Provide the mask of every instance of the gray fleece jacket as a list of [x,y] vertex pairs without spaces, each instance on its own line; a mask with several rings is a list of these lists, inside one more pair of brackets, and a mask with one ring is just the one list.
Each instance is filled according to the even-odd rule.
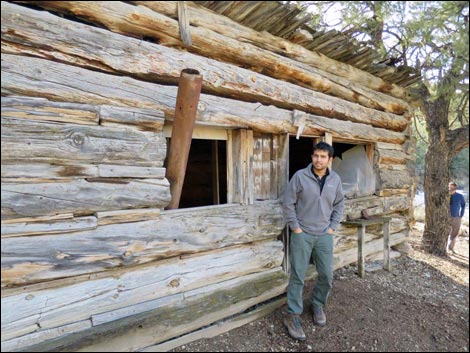
[[297,171],[291,179],[287,188],[284,194],[283,204],[284,216],[291,229],[300,228],[307,233],[317,235],[322,235],[326,234],[329,228],[336,229],[342,218],[344,207],[344,197],[341,180],[337,173],[330,169],[321,194],[320,191],[320,185],[312,171],[312,164],[310,163],[308,167]]

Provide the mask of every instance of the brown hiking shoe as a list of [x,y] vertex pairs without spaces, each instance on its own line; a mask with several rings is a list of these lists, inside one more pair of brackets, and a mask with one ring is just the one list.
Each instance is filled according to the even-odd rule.
[[306,338],[305,334],[302,328],[300,323],[300,319],[299,315],[289,314],[285,314],[283,322],[284,324],[287,328],[290,336],[295,339],[298,340],[305,340]]
[[313,306],[313,318],[314,324],[318,325],[319,326],[325,326],[326,324],[326,316],[321,306]]

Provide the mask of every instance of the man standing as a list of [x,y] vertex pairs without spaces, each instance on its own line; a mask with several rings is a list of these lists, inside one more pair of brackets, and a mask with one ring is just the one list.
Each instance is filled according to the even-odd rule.
[[449,191],[450,195],[450,211],[451,221],[450,219],[451,230],[448,241],[448,251],[454,252],[455,243],[460,230],[462,218],[464,216],[465,208],[465,200],[463,195],[456,192],[457,188],[457,184],[454,182],[450,182],[448,186]]
[[307,269],[311,257],[314,261],[318,275],[317,282],[312,294],[311,301],[313,309],[313,320],[315,324],[322,326],[326,325],[326,318],[323,308],[326,304],[333,279],[333,234],[342,218],[344,206],[344,196],[340,177],[327,167],[333,158],[334,152],[332,146],[324,142],[320,142],[313,147],[312,161],[307,168],[297,171],[291,179],[284,195],[284,214],[291,230],[290,247],[290,256],[291,272],[287,295],[287,314],[284,319],[284,324],[293,338],[304,341],[306,337],[300,324],[300,316],[303,311],[303,304],[302,295]]

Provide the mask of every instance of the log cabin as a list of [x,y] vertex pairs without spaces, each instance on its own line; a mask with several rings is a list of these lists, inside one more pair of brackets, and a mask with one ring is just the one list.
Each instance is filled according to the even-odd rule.
[[[421,78],[411,68],[390,66],[377,53],[341,33],[316,31],[308,25],[309,17],[296,8],[276,1],[118,2],[2,1],[1,236],[2,266],[1,351],[165,351],[190,341],[227,331],[268,313],[284,303],[288,276],[288,236],[280,205],[284,188],[295,171],[308,165],[313,143],[327,140],[336,150],[332,168],[341,175],[347,198],[344,220],[360,218],[361,212],[390,218],[390,245],[406,241],[411,220],[411,201],[414,194],[413,142],[410,131],[411,106],[407,87]],[[168,156],[177,112],[176,105],[181,73],[185,69],[197,70],[202,78],[179,205],[169,210],[172,182],[167,176]],[[335,236],[335,269],[358,261],[356,227],[342,225]],[[364,236],[364,255],[382,254],[384,235],[381,226],[368,226]]]

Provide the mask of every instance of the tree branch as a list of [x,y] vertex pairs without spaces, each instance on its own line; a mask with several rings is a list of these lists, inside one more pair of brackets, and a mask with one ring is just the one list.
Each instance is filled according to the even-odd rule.
[[461,128],[449,131],[447,137],[448,142],[451,155],[452,158],[456,156],[461,150],[469,146],[469,124]]

